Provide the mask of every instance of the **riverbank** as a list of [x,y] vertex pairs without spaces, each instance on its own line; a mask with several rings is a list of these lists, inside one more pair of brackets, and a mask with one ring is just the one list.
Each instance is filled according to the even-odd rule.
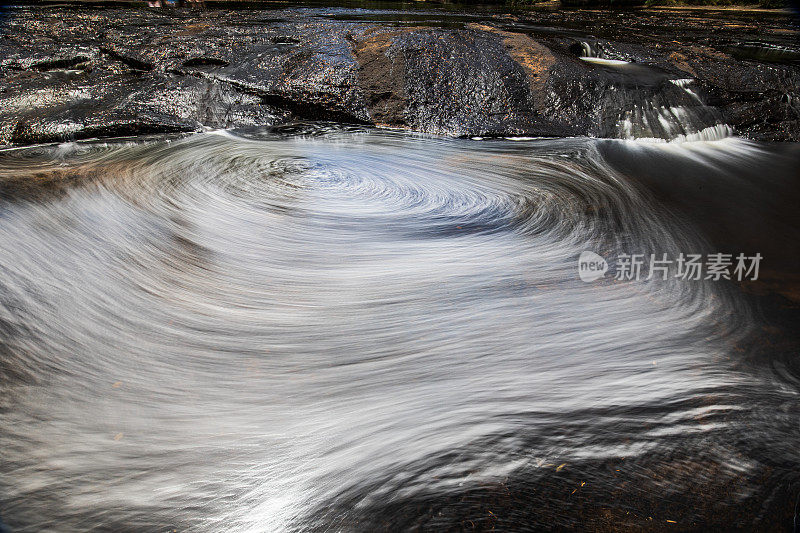
[[327,8],[249,10],[94,9],[47,7],[8,8],[0,51],[1,144],[19,145],[87,138],[283,124],[298,120],[323,120],[394,127],[449,136],[580,136],[671,139],[733,133],[760,140],[800,141],[800,53],[791,19],[778,12],[768,17],[745,11],[718,13],[664,10],[642,12],[548,11],[485,16],[461,11],[422,10],[406,11]]

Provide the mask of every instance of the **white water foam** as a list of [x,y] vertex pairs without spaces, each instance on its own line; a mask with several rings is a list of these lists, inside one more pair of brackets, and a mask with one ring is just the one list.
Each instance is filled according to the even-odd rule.
[[625,65],[630,64],[629,62],[620,60],[600,58],[598,57],[587,57],[583,56],[579,58],[584,61],[598,64],[613,65]]
[[716,125],[707,127],[699,131],[688,134],[680,134],[671,139],[666,139],[654,137],[640,137],[638,138],[630,137],[623,140],[637,143],[660,144],[675,144],[691,142],[706,142],[723,140],[734,136],[734,131],[732,127],[726,124],[718,124]]

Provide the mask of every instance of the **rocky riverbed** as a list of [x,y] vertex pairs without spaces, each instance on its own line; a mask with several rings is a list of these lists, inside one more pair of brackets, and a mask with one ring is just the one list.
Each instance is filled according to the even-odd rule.
[[800,140],[800,50],[796,45],[797,27],[787,14],[650,11],[635,12],[549,11],[508,14],[423,10],[410,12],[336,8],[219,10],[22,6],[3,10],[0,46],[0,144],[21,145],[79,139],[283,124],[299,120],[322,120],[393,127],[454,136],[570,136],[674,138],[723,130],[759,140]]

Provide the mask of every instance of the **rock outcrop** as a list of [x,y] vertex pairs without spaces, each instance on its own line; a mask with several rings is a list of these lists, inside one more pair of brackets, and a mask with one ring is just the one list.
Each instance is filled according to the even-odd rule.
[[726,124],[741,134],[765,140],[800,140],[800,64],[791,43],[790,21],[773,20],[772,34],[764,36],[758,24],[725,25],[735,28],[713,33],[691,17],[665,13],[682,32],[669,38],[647,30],[658,27],[656,15],[614,15],[615,20],[598,26],[598,17],[577,12],[467,18],[432,12],[410,25],[382,21],[345,10],[224,11],[21,7],[6,10],[0,48],[0,144],[28,144],[76,139],[280,124],[298,120],[325,120],[406,128],[423,132],[460,136],[526,136],[675,137]]

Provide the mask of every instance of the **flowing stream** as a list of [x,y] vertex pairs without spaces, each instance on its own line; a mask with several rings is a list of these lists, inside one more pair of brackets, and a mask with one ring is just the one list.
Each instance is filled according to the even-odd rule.
[[[796,252],[797,236],[785,191],[796,191],[796,146],[762,145],[740,139],[663,143],[596,139],[459,140],[386,131],[308,124],[290,128],[212,132],[182,137],[72,143],[0,151],[0,371],[0,513],[13,531],[373,531],[420,527],[430,530],[464,529],[620,528],[789,527],[800,484],[798,426],[800,381],[794,315],[776,314],[733,282],[652,277],[619,282],[612,271],[589,284],[578,277],[577,257],[588,250],[611,260],[622,254],[653,254],[762,252],[765,268]],[[754,228],[779,242],[754,250],[745,237]]]

